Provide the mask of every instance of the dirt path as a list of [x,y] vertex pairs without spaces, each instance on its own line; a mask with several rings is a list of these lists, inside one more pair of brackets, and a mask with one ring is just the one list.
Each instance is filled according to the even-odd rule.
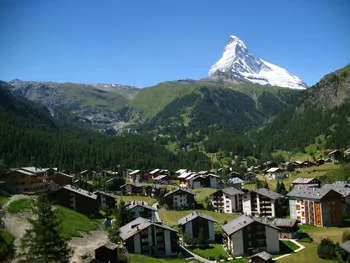
[[[74,254],[71,260],[72,263],[87,263],[91,260],[94,255],[94,249],[108,241],[108,239],[106,231],[97,230],[86,233],[81,233],[82,238],[74,237],[69,241],[68,245],[74,249]],[[32,215],[30,211],[26,211],[17,213],[14,214],[6,213],[4,219],[5,226],[7,230],[16,238],[14,243],[17,248],[19,246],[20,240],[23,236],[25,232],[30,226],[27,218]],[[17,200],[24,198],[32,198],[34,197],[23,195],[13,195],[4,205],[4,207],[8,206],[12,201]],[[17,260],[13,261],[17,263]]]

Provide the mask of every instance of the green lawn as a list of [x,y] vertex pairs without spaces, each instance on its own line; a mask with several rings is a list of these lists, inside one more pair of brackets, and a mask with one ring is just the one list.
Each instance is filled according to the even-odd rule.
[[60,232],[61,235],[67,238],[75,236],[80,238],[80,232],[86,232],[97,229],[97,223],[90,219],[86,216],[82,214],[76,212],[70,209],[57,205],[54,206],[58,211],[59,216],[62,221]]
[[29,210],[31,207],[34,201],[33,199],[29,198],[22,198],[24,199],[15,200],[10,203],[6,208],[7,212],[12,213],[17,213],[25,210]]
[[156,203],[156,199],[146,196],[130,196],[124,195],[126,196],[121,196],[119,197],[118,195],[118,202],[120,202],[121,198],[126,204],[129,201],[134,201],[132,200],[140,201],[144,201],[148,202],[149,205],[151,205],[155,203]]
[[215,188],[196,188],[192,190],[196,193],[196,194],[195,198],[197,202],[199,202],[204,201],[206,197],[208,197],[212,194],[218,190]]
[[199,263],[199,261],[195,260],[188,260],[177,258],[157,258],[151,257],[144,255],[129,254],[129,263],[171,263],[186,263],[184,262],[191,263]]
[[210,245],[206,248],[202,249],[199,248],[191,249],[191,251],[200,256],[204,258],[209,259],[209,257],[213,257],[216,259],[223,258],[227,258],[229,257],[228,253],[224,250],[221,244],[208,244]]
[[292,250],[294,251],[300,248],[299,247],[299,246],[294,243],[293,242],[288,240],[285,240],[281,242],[285,243],[284,244]]
[[303,243],[301,244],[305,246],[305,248],[297,253],[292,254],[289,256],[287,256],[278,260],[277,259],[277,263],[315,263],[335,263],[335,261],[327,260],[320,259],[317,254],[317,247],[315,244],[309,243]]
[[158,210],[159,214],[159,215],[165,224],[170,225],[177,225],[179,219],[193,212],[194,211],[200,212],[207,215],[211,216],[219,223],[217,224],[222,224],[226,221],[228,222],[239,216],[240,215],[221,213],[205,210],[183,210],[179,211],[171,210]]
[[333,240],[335,242],[341,242],[343,232],[346,230],[350,231],[350,228],[336,227],[332,227],[320,228],[314,227],[316,228],[311,228],[308,230],[303,232],[306,232],[313,238],[314,242],[319,243],[320,243],[321,239],[324,238],[329,238]]

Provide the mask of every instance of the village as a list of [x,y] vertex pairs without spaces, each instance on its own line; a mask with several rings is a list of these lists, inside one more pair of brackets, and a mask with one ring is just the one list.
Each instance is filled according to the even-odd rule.
[[[333,151],[328,154],[328,158],[314,161],[296,161],[284,163],[266,162],[262,166],[245,168],[244,174],[228,169],[226,173],[223,169],[204,171],[193,171],[186,169],[172,171],[158,168],[151,171],[133,170],[116,171],[106,170],[95,171],[87,170],[74,174],[54,168],[22,167],[9,169],[5,172],[1,194],[10,199],[15,195],[24,198],[33,198],[39,193],[45,192],[54,204],[67,208],[92,219],[99,219],[100,228],[113,228],[113,212],[118,204],[122,203],[129,216],[128,222],[119,228],[118,242],[114,243],[110,240],[97,246],[87,254],[79,255],[81,262],[132,262],[132,258],[140,254],[155,258],[168,258],[176,260],[192,259],[196,262],[290,262],[285,260],[301,253],[313,253],[313,259],[322,260],[316,255],[312,232],[317,233],[317,229],[325,230],[318,239],[327,237],[327,231],[336,229],[337,243],[342,232],[346,230],[350,201],[350,183],[341,181],[330,183],[322,180],[320,168],[336,169],[344,153],[340,151]],[[350,240],[338,245],[349,257],[350,249]],[[126,182],[111,191],[110,185],[117,180]],[[8,201],[6,206],[12,206]]]

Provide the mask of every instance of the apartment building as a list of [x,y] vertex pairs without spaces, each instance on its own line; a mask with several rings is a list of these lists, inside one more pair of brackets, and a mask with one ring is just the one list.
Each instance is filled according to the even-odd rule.
[[230,188],[221,189],[215,192],[210,196],[212,205],[215,212],[228,213],[242,212],[242,198],[244,194],[245,193],[239,190],[234,187],[228,187]]
[[326,188],[304,187],[296,186],[291,192],[286,195],[289,197],[290,215],[290,219],[295,219],[299,221],[303,224],[310,225],[314,225],[320,227],[335,225],[341,223],[343,218],[343,214],[342,195],[332,189]]
[[174,209],[185,209],[194,208],[195,203],[194,199],[195,193],[187,189],[183,188],[178,188],[164,195],[164,197],[165,201],[169,208]]

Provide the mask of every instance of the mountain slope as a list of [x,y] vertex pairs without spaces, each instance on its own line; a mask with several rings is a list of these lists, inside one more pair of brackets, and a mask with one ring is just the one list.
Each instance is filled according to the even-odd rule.
[[44,82],[37,82],[14,80],[9,82],[12,87],[13,93],[22,95],[32,101],[37,102],[49,109],[52,115],[56,115],[68,121],[74,122],[79,121],[100,126],[106,126],[111,127],[117,124],[120,120],[120,116],[118,112],[140,91],[137,88],[115,84],[86,84],[66,83]]
[[225,48],[222,56],[212,67],[209,71],[209,78],[230,81],[236,83],[253,83],[265,86],[277,86],[296,89],[304,89],[308,87],[301,79],[282,68],[259,58],[255,58],[252,54],[250,54],[247,47],[242,40],[235,36],[230,36],[229,42]]
[[270,152],[279,149],[295,151],[303,151],[304,147],[314,143],[321,134],[326,138],[326,148],[341,148],[350,146],[350,65],[347,66],[323,77],[321,81],[309,89],[304,91],[295,104],[282,112],[270,123],[254,135],[259,148],[266,152]]

